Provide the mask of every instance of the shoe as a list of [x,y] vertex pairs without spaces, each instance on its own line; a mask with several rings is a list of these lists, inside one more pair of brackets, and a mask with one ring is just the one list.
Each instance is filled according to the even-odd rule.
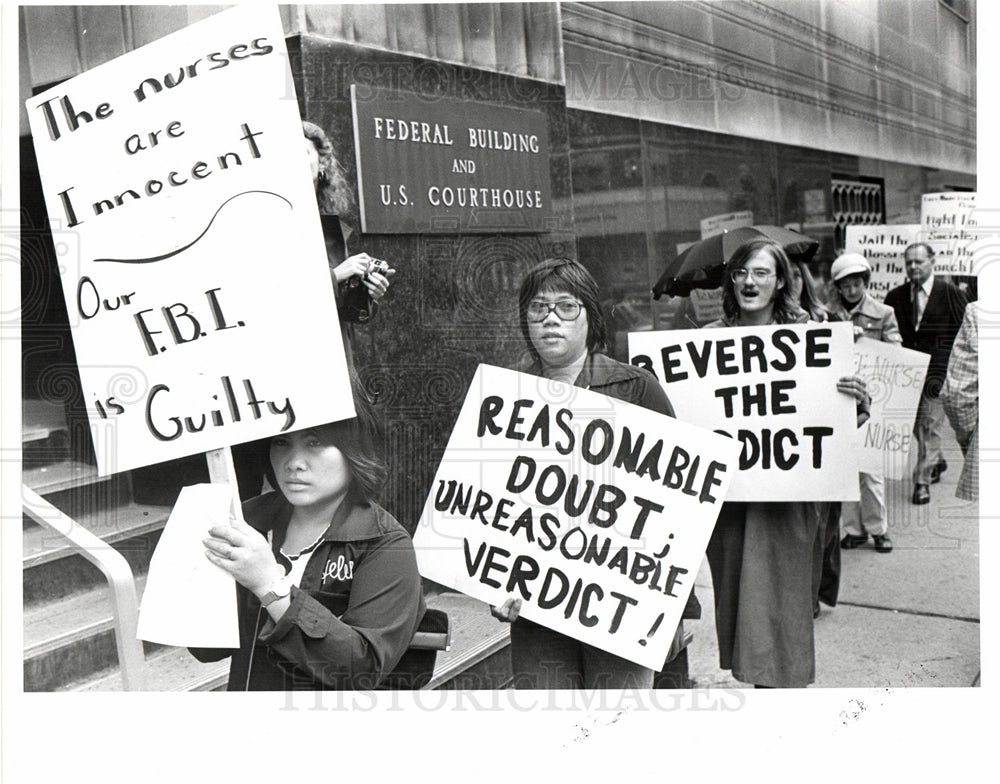
[[928,485],[924,484],[917,484],[914,488],[912,499],[912,504],[919,505],[928,504],[930,500],[930,497]]
[[938,483],[940,481],[940,477],[947,469],[947,464],[944,459],[940,459],[931,470],[930,477],[930,484]]
[[873,537],[875,550],[881,553],[887,553],[892,551],[893,547],[891,540],[887,534],[882,536],[876,535]]
[[868,538],[867,534],[862,536],[849,534],[846,534],[841,541],[840,545],[842,549],[854,549],[867,542]]

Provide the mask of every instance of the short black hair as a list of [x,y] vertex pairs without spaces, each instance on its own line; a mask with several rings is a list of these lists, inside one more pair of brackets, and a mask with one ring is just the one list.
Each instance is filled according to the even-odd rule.
[[588,324],[587,349],[591,352],[603,349],[607,343],[607,330],[600,306],[599,288],[591,273],[578,261],[565,257],[547,258],[529,270],[523,279],[519,295],[519,317],[522,334],[534,359],[538,360],[539,356],[530,338],[527,317],[527,308],[532,299],[543,290],[565,291],[580,300],[587,314]]

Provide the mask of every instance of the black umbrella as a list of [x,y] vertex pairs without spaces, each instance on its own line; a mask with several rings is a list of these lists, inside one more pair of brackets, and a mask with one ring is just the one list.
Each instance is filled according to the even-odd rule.
[[658,299],[664,294],[671,296],[688,296],[693,289],[714,289],[722,285],[722,274],[726,263],[740,247],[754,240],[766,239],[781,245],[792,261],[808,262],[819,249],[819,242],[797,232],[771,225],[760,225],[751,227],[739,227],[697,242],[679,255],[669,266],[653,287],[654,298]]

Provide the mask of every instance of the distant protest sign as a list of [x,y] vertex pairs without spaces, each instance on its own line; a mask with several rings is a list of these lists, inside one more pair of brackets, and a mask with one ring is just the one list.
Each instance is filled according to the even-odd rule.
[[858,429],[859,470],[893,479],[903,479],[909,476],[910,449],[913,444],[913,424],[925,378],[930,355],[891,344],[862,337],[854,344],[855,374],[865,380],[871,399],[871,418]]
[[711,216],[700,221],[700,232],[702,240],[735,228],[753,226],[753,211],[742,211]]
[[867,259],[872,269],[871,279],[866,292],[881,303],[889,291],[907,281],[904,253],[907,247],[919,239],[921,227],[917,223],[904,225],[847,225],[845,235],[845,252],[861,253]]
[[679,419],[706,427],[737,440],[742,450],[728,500],[748,501],[858,500],[857,461],[853,448],[856,425],[856,400],[836,390],[836,380],[852,374],[853,331],[849,323],[833,323],[629,333],[631,363],[651,370],[662,383]]
[[421,575],[496,606],[513,596],[522,600],[521,616],[647,667],[661,669],[732,477],[739,448],[735,443],[690,424],[580,388],[487,365],[479,365],[434,480],[414,539]]
[[279,15],[275,8],[239,5],[86,72],[26,101],[48,212],[56,233],[73,234],[80,255],[61,264],[60,272],[100,474],[104,475],[354,415],[334,296]]
[[921,202],[921,224],[922,240],[927,242],[935,251],[934,273],[939,274],[976,275],[973,261],[974,255],[971,245],[979,238],[979,229],[975,214],[976,204],[976,192],[945,192],[941,193],[923,194]]

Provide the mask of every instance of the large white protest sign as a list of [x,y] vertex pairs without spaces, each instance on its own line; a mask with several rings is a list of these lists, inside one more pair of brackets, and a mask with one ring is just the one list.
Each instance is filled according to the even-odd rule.
[[274,6],[232,8],[86,72],[26,101],[49,216],[57,230],[75,236],[78,258],[62,258],[61,277],[100,474],[108,474],[354,415],[335,302],[279,15]]
[[903,225],[847,225],[845,235],[845,252],[861,253],[867,259],[872,269],[871,279],[867,289],[870,296],[881,302],[889,291],[907,281],[904,253],[906,248],[920,238],[921,227],[917,224],[905,224]]
[[837,379],[852,375],[853,330],[849,323],[833,323],[629,333],[629,351],[632,363],[650,369],[662,383],[678,418],[729,435],[741,444],[740,466],[728,496],[731,501],[858,500],[857,459],[853,449],[856,420],[855,399],[836,390]]
[[228,525],[233,497],[225,484],[201,484],[183,488],[176,502],[151,559],[137,626],[137,638],[168,645],[223,648],[239,648],[239,634],[235,582],[232,576],[206,559],[203,540],[209,536],[209,529],[216,525]]
[[438,469],[414,539],[421,575],[492,604],[500,604],[511,595],[522,600],[522,616],[595,646],[654,669],[662,667],[728,487],[739,450],[734,442],[670,417],[573,386],[482,364],[476,373]]
[[945,192],[921,195],[921,220],[922,240],[928,243],[935,251],[934,271],[938,274],[976,275],[973,250],[970,246],[980,236],[976,214],[976,192]]
[[930,355],[892,344],[861,337],[855,344],[855,374],[865,380],[871,399],[871,418],[858,429],[859,470],[893,479],[903,479],[909,476],[910,449],[913,444],[913,423],[923,386]]

